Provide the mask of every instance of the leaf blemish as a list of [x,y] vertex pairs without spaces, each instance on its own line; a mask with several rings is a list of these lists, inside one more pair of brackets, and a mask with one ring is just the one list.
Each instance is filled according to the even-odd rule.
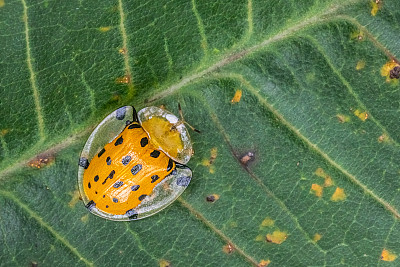
[[213,147],[210,152],[210,158],[208,159],[203,159],[202,161],[202,165],[209,168],[209,172],[213,174],[214,172],[215,174],[215,168],[213,164],[218,155],[218,151],[217,147]]
[[40,154],[28,162],[28,166],[39,169],[49,165],[54,162],[55,158],[55,153],[43,153],[41,154]]
[[397,257],[397,255],[396,255],[392,252],[386,249],[382,249],[384,250],[382,251],[380,259],[384,261],[394,261]]
[[129,75],[126,75],[122,77],[119,77],[114,81],[118,84],[126,84],[130,83],[130,81],[131,79]]
[[69,207],[72,208],[73,208],[80,199],[81,196],[80,195],[79,190],[75,190],[75,191],[69,193],[69,194],[71,197],[71,199],[69,203],[68,204]]
[[258,267],[264,267],[268,266],[271,262],[270,260],[261,260],[257,266]]
[[238,101],[239,103],[242,97],[242,90],[238,89],[235,92],[235,93],[232,99],[231,98],[231,103],[234,104],[238,103]]
[[5,1],[4,0],[0,0],[0,8],[3,7],[4,7],[5,3]]
[[159,262],[159,266],[162,267],[171,267],[171,263],[168,261],[164,259],[161,259]]
[[266,237],[266,241],[271,243],[280,244],[284,242],[287,238],[288,236],[287,232],[278,230],[276,230],[271,234],[267,234]]
[[339,121],[341,123],[346,123],[350,121],[350,117],[346,115],[341,114],[337,114],[336,117]]
[[313,238],[314,243],[315,242],[318,242],[322,237],[322,235],[318,233],[316,233]]
[[121,48],[120,50],[119,48],[119,53],[123,55],[126,54],[127,51],[126,48]]
[[378,142],[381,143],[389,143],[391,140],[389,136],[385,133],[384,133],[378,137]]
[[266,217],[262,222],[260,226],[263,227],[270,227],[274,225],[275,221],[269,217]]
[[215,194],[212,194],[206,197],[206,201],[209,202],[213,203],[219,199],[219,195]]
[[352,113],[356,116],[362,121],[366,121],[368,119],[369,115],[366,111],[361,111],[358,109],[357,109]]
[[365,60],[359,60],[356,65],[356,70],[360,70],[364,68],[366,64]]
[[331,200],[335,202],[342,201],[346,199],[346,195],[343,188],[341,188],[337,187],[331,198]]
[[84,223],[87,223],[89,219],[89,214],[87,214],[81,217],[81,221]]
[[108,27],[100,27],[99,30],[101,32],[106,32],[110,30],[111,28],[111,26],[106,26]]
[[381,76],[386,77],[386,82],[396,81],[397,83],[400,76],[400,66],[395,60],[391,60],[391,61],[385,63],[380,70]]
[[324,185],[322,186],[327,187],[332,186],[334,184],[332,178],[326,173],[325,172],[322,168],[317,168],[317,171],[316,169],[315,174],[319,177],[323,178],[324,180]]
[[249,166],[247,165],[255,160],[255,153],[251,151],[250,151],[246,153],[240,157],[240,163],[246,166]]
[[323,187],[317,184],[312,184],[311,189],[317,197],[321,198],[323,194]]
[[228,254],[232,254],[233,253],[235,249],[233,245],[229,243],[225,245],[224,245],[222,249],[224,253]]
[[383,1],[381,0],[377,0],[369,2],[371,3],[371,14],[372,16],[376,16],[377,12],[382,8]]

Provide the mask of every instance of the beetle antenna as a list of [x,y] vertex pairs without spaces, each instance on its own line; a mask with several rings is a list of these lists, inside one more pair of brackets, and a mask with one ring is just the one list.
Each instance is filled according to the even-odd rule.
[[180,103],[178,101],[178,108],[181,120],[181,122],[185,124],[194,131],[198,133],[201,133],[201,131],[195,128],[187,122],[185,120],[183,116],[183,114]]

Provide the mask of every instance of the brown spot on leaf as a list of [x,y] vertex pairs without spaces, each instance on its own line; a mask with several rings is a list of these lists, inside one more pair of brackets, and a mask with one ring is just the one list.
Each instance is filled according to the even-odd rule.
[[223,252],[227,254],[231,254],[233,253],[235,249],[233,245],[229,243],[225,245],[224,244],[222,251],[223,249]]
[[284,231],[275,230],[272,234],[267,234],[266,237],[266,241],[269,242],[277,244],[281,244],[282,243],[286,240],[288,236],[286,232]]
[[207,195],[206,200],[207,202],[211,202],[212,203],[218,200],[219,199],[219,195],[215,194],[212,194],[208,196]]
[[386,62],[382,67],[380,71],[381,75],[381,76],[386,77],[386,82],[396,81],[397,83],[400,76],[400,66],[395,60],[391,60],[391,61]]
[[34,158],[28,162],[28,166],[39,169],[49,165],[50,164],[55,161],[55,153],[46,153],[48,152],[37,155],[35,158]]
[[350,121],[350,117],[346,115],[341,114],[337,114],[336,116],[340,123],[345,123]]
[[250,162],[254,161],[255,157],[255,153],[250,151],[248,152],[247,153],[240,157],[240,161],[243,165],[247,166]]

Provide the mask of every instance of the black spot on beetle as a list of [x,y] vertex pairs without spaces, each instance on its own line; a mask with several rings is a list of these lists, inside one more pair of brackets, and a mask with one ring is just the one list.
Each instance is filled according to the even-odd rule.
[[94,181],[97,182],[99,180],[99,176],[97,175],[94,177]]
[[90,212],[96,205],[96,203],[92,200],[90,200],[85,206]]
[[107,165],[111,165],[111,161],[112,162],[110,157],[107,157],[106,161]]
[[130,220],[134,220],[137,219],[138,215],[138,212],[133,209],[131,209],[127,211],[126,214]]
[[118,188],[122,186],[123,184],[123,182],[121,181],[116,181],[118,182],[114,183],[113,187],[116,188]]
[[154,151],[150,153],[150,156],[154,158],[158,158],[160,154],[160,152],[161,151],[155,150]]
[[125,116],[126,112],[126,107],[124,107],[126,106],[122,107],[116,110],[116,119],[121,120],[123,120]]
[[141,128],[141,125],[140,125],[136,123],[132,124],[128,127],[128,129]]
[[105,151],[104,147],[98,154],[98,158],[99,156],[100,158]]
[[103,198],[105,198],[105,195],[103,195]]
[[172,169],[173,165],[173,161],[174,160],[170,159],[169,160],[167,168],[167,171],[170,171]]
[[126,166],[131,160],[131,156],[127,155],[129,156],[125,156],[122,160],[122,164]]
[[141,146],[141,147],[145,147],[148,143],[148,138],[147,137],[143,137],[140,142]]
[[139,200],[140,201],[141,201],[148,195],[144,194],[142,195],[138,198]]
[[83,157],[82,156],[79,160],[78,164],[80,165],[78,166],[85,168],[83,169],[87,169],[89,165],[89,162],[87,158]]
[[152,179],[151,183],[157,182],[156,181],[160,178],[159,177],[158,175],[154,175],[150,178]]
[[116,203],[118,203],[118,199],[117,198],[113,198],[113,202]]
[[122,136],[118,138],[114,144],[116,146],[117,146],[123,143],[123,137]]
[[90,181],[88,184],[88,187],[90,190],[91,186]]
[[98,194],[97,190],[96,192],[95,190],[95,194]]
[[108,204],[107,206],[106,204],[106,208],[109,208]]
[[177,180],[177,185],[185,187],[187,187],[191,180],[191,177],[187,176],[183,176],[185,177],[179,177]]
[[131,170],[131,172],[134,176],[135,175],[142,169],[142,165],[140,164],[136,164],[138,165],[133,166]]
[[139,189],[140,185],[135,185],[131,187],[132,192],[133,191],[137,191]]
[[107,180],[108,179],[112,179],[115,173],[115,170],[112,170],[105,180],[101,183],[104,184],[105,184]]

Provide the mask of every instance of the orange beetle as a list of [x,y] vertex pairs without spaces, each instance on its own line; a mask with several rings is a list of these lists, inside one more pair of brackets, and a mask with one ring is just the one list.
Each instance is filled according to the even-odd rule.
[[173,202],[187,187],[192,177],[192,172],[185,164],[189,161],[193,152],[189,135],[183,121],[178,119],[175,115],[163,109],[155,107],[148,107],[140,110],[138,115],[132,106],[126,106],[116,110],[105,118],[96,128],[87,140],[79,160],[78,182],[81,195],[86,207],[94,214],[107,219],[124,221],[141,219],[155,214]]

